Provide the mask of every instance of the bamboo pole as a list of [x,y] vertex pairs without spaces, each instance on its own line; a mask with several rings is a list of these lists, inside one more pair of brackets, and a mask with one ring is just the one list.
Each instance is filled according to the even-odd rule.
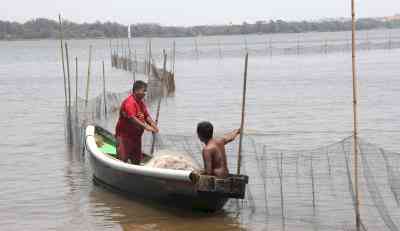
[[116,53],[118,57],[119,55],[119,40],[117,37],[117,50],[116,48],[117,52]]
[[[87,113],[88,99],[89,95],[90,79],[91,62],[92,50],[92,45],[90,45],[89,48],[89,59],[88,68],[86,85],[85,102],[85,113]],[[88,115],[85,115],[85,118],[82,124],[83,128],[83,130],[81,133],[82,139],[81,143],[84,144],[85,134],[84,136],[85,129],[84,131],[86,124],[86,116]],[[83,145],[82,148],[82,156],[85,152],[85,145]]]
[[112,46],[112,39],[110,39],[109,42],[110,53],[111,59],[113,55]]
[[356,71],[356,43],[355,45],[356,40],[355,35],[356,27],[355,0],[351,0],[352,22],[352,72],[353,94],[353,143],[354,165],[354,177],[355,185],[354,183],[355,191],[355,217],[356,227],[358,231],[360,230],[360,214],[359,201],[358,172],[358,132],[358,116],[357,103],[358,93],[357,95],[358,87]]
[[247,77],[248,57],[248,53],[246,53],[245,59],[244,76],[242,101],[241,118],[240,132],[239,145],[238,153],[237,168],[237,172],[238,176],[240,174],[241,160],[242,156],[241,155],[242,149],[243,135],[245,116],[245,103],[246,99],[247,83]]
[[[281,151],[280,156],[280,160],[278,172],[280,180],[280,189],[281,207],[281,212],[282,222],[282,226],[285,227],[285,209],[284,204],[285,206],[284,200],[283,183],[283,154]],[[284,228],[283,230],[285,230]]]
[[312,196],[313,212],[314,217],[316,214],[316,206],[315,189],[315,181],[314,177],[313,160],[313,155],[311,155],[310,162],[311,162],[310,165],[310,169],[312,185]]
[[218,44],[219,54],[219,58],[222,59],[222,52],[221,47],[220,40],[218,40]]
[[75,72],[76,70],[75,75],[75,110],[76,118],[78,118],[78,59],[79,58],[75,57]]
[[151,76],[153,70],[152,69],[151,67],[152,63],[152,41],[150,37],[149,43],[149,47],[148,62],[148,78],[150,78],[150,74]]
[[[166,69],[167,55],[164,49],[163,52],[163,76],[161,80],[161,91],[163,90],[163,86],[162,84],[165,79],[166,75]],[[157,126],[158,124],[160,114],[160,110],[162,98],[162,96],[160,96],[158,100],[157,110],[155,122]],[[154,132],[152,135],[152,144],[150,153],[153,155],[155,147],[156,135]],[[152,65],[153,72],[154,72],[157,77],[158,75],[158,73],[155,67],[153,66]],[[158,79],[160,79],[159,76]]]
[[269,40],[269,45],[270,57],[272,57],[273,53],[272,41],[271,37]]
[[89,94],[90,84],[91,65],[92,51],[92,45],[90,45],[89,48],[89,61],[88,66],[87,79],[86,86],[85,103],[85,107],[87,107]]
[[71,114],[71,88],[70,73],[69,56],[69,52],[67,43],[65,42],[66,61],[67,67],[68,86],[68,119],[69,139],[69,144],[72,144],[72,131]]
[[298,56],[300,53],[300,42],[298,38],[297,40],[297,47],[296,52]]
[[324,43],[323,50],[326,55],[328,52],[328,42],[326,38],[324,41]]
[[137,51],[135,48],[134,53],[134,64],[133,77],[133,81],[136,82],[136,75],[138,63],[137,62]]
[[62,25],[61,14],[59,14],[60,33],[60,41],[61,53],[62,67],[64,80],[64,84],[65,102],[65,110],[67,110],[67,90],[66,86],[67,84],[65,70],[64,52],[63,41],[63,34]]
[[103,89],[104,105],[104,109],[105,117],[107,120],[107,109],[106,94],[105,78],[105,68],[104,61],[102,61],[102,65],[103,81]]
[[172,68],[172,72],[174,76],[175,74],[175,66],[176,52],[176,44],[174,39],[173,44],[173,53]]
[[195,45],[194,43],[195,47],[196,58],[199,59],[199,55],[198,44],[197,37],[195,37]]

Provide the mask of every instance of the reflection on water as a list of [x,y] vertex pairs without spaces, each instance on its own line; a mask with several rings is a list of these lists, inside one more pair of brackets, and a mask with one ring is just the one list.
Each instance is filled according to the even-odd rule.
[[223,211],[216,213],[206,213],[183,210],[176,208],[167,207],[148,201],[144,201],[137,198],[129,197],[120,193],[111,193],[100,186],[90,192],[90,201],[93,211],[99,210],[103,212],[94,215],[107,223],[114,224],[119,224],[123,230],[190,230],[198,226],[199,230],[212,228],[214,230],[242,230],[242,229],[235,214],[230,214]]

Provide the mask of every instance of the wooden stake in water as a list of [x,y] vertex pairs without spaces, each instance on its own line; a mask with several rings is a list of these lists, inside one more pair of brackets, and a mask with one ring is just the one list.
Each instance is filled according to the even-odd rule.
[[272,57],[273,51],[272,43],[272,39],[270,37],[269,42],[269,47],[270,57]]
[[[88,68],[86,85],[85,102],[85,113],[87,113],[88,100],[89,94],[90,81],[91,61],[92,51],[92,47],[90,44],[89,49],[89,57]],[[85,115],[85,118],[82,124],[83,128],[83,131],[81,132],[82,138],[81,144],[84,144],[85,140],[84,142],[85,137],[84,133],[86,124],[86,116],[88,115]],[[85,152],[85,145],[82,145],[82,156]]]
[[[154,65],[152,65],[153,72],[156,76],[156,78],[161,80],[161,82],[162,84],[164,79],[165,81],[166,73],[166,69],[167,55],[164,49],[163,51],[163,76],[161,79],[158,75],[158,73]],[[158,125],[159,118],[160,114],[160,110],[162,98],[162,95],[160,95],[158,100],[157,111],[155,122]],[[152,135],[152,144],[150,152],[152,156],[153,155],[155,147],[156,134],[154,132]],[[163,87],[161,83],[161,91],[163,91]]]
[[102,61],[102,65],[103,81],[103,91],[104,103],[103,101],[104,105],[104,109],[105,117],[107,120],[107,109],[106,94],[105,78],[105,68],[104,61]]
[[221,47],[220,40],[218,40],[218,46],[219,54],[219,58],[222,59],[222,52]]
[[243,135],[245,116],[245,104],[246,100],[247,82],[247,77],[248,57],[248,53],[246,53],[245,59],[244,76],[242,101],[241,118],[240,132],[239,143],[238,155],[237,168],[237,174],[240,174],[241,162],[241,158],[242,158],[241,154],[242,150]]
[[65,42],[66,60],[67,64],[67,68],[68,86],[68,120],[69,138],[69,143],[72,144],[72,130],[71,113],[71,88],[70,73],[69,56],[68,46],[66,42]]
[[197,38],[195,38],[195,45],[194,43],[195,47],[196,58],[199,59],[199,55],[198,44]]
[[326,38],[324,41],[324,53],[327,54],[328,52],[328,41]]
[[245,36],[244,40],[245,50],[246,53],[248,53],[248,47],[247,38]]
[[64,52],[63,41],[63,32],[62,25],[61,14],[59,14],[60,33],[60,41],[61,53],[62,67],[64,80],[64,84],[65,102],[65,110],[67,110],[67,97],[68,99],[67,92],[67,84],[65,70]]
[[135,48],[134,53],[134,63],[133,78],[134,83],[136,80],[136,75],[138,63],[137,62],[137,52]]
[[113,57],[112,44],[112,39],[110,39],[109,42],[110,53],[111,59]]
[[147,72],[148,70],[147,75],[149,79],[152,71],[151,65],[152,61],[151,63],[152,59],[152,41],[150,37],[149,41],[148,50],[148,62],[147,66],[148,66]]
[[172,72],[175,76],[175,66],[176,52],[176,44],[174,39],[173,44],[173,53],[172,68]]
[[89,48],[89,57],[88,68],[87,77],[86,86],[85,103],[85,107],[87,106],[88,102],[89,92],[90,82],[91,66],[92,50],[92,45],[90,45]]
[[354,167],[354,179],[355,185],[354,183],[355,191],[355,218],[356,226],[357,230],[360,230],[360,217],[359,198],[358,175],[358,118],[357,101],[358,95],[357,90],[358,92],[356,69],[356,46],[355,41],[356,43],[355,33],[356,29],[355,0],[351,0],[352,20],[352,72],[353,94],[353,144],[354,164],[353,169]]
[[300,53],[300,42],[298,38],[297,43],[297,47],[296,52],[298,56]]
[[75,57],[75,71],[76,69],[75,76],[75,110],[76,118],[78,118],[78,59],[79,58]]

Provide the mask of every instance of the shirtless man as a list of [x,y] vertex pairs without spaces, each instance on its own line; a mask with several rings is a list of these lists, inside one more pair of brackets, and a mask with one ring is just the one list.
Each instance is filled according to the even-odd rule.
[[228,143],[232,141],[240,134],[240,130],[237,129],[225,135],[221,138],[213,138],[213,126],[210,122],[204,121],[206,122],[200,122],[197,126],[197,133],[200,140],[202,142],[205,144],[202,153],[204,164],[205,169],[203,173],[207,175],[211,175],[215,176],[219,178],[224,178],[229,175],[229,171],[227,165],[227,161],[226,154],[224,146]]

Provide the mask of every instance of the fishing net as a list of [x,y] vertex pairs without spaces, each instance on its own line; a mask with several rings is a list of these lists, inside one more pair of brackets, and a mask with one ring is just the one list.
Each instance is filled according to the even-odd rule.
[[185,153],[181,153],[168,149],[164,150],[160,150],[154,153],[152,158],[149,162],[144,165],[148,167],[159,168],[169,169],[182,170],[189,170],[191,171],[196,170],[200,170],[200,168],[196,161],[190,157],[190,156]]
[[[255,230],[355,230],[355,190],[353,144],[353,137],[349,137],[332,144],[312,150],[287,150],[275,149],[265,142],[269,138],[260,139],[260,135],[244,134],[241,168],[241,173],[249,176],[249,182],[244,200],[230,200],[224,208],[226,212],[236,215],[241,224]],[[358,165],[358,182],[361,224],[361,230],[386,230],[395,231],[400,229],[400,154],[385,150],[376,145],[367,142],[361,138],[358,143],[359,158]],[[74,146],[81,150],[83,146],[84,127],[88,124],[98,124],[106,127],[113,133],[120,103],[130,92],[112,93],[108,92],[88,101],[79,98],[77,105],[71,108],[71,125],[70,133]],[[201,144],[196,136],[158,134],[154,139],[156,156],[163,158],[170,156],[179,163],[171,164],[176,168],[196,168],[203,165],[201,154]],[[235,173],[237,166],[238,140],[226,145],[228,165],[231,173]],[[143,152],[150,153],[153,141],[152,134],[146,134],[143,139]],[[148,104],[154,104],[163,94],[156,94],[146,100]],[[187,163],[192,162],[193,166],[182,166],[182,162]],[[148,88],[159,87],[150,83]],[[158,167],[167,167],[161,163]],[[151,162],[155,167],[158,163]]]
[[[254,228],[262,230],[266,228],[296,230],[308,230],[312,229],[325,230],[354,230],[354,214],[355,194],[354,187],[353,138],[349,137],[328,146],[310,150],[298,150],[294,151],[274,149],[266,144],[257,142],[258,136],[250,135],[244,135],[243,154],[241,171],[250,177],[245,200],[238,202],[232,199],[225,209],[231,212],[238,212],[250,226],[256,224]],[[360,154],[359,161],[359,181],[361,224],[362,230],[398,230],[400,226],[400,209],[399,205],[400,183],[400,154],[386,151],[361,139],[358,146]],[[199,163],[202,163],[201,152],[201,146],[196,136],[158,135],[156,142],[156,149],[165,149],[189,155]],[[238,141],[234,141],[226,146],[229,168],[231,173],[236,172],[237,165]],[[150,150],[150,139],[145,139],[145,150]]]

